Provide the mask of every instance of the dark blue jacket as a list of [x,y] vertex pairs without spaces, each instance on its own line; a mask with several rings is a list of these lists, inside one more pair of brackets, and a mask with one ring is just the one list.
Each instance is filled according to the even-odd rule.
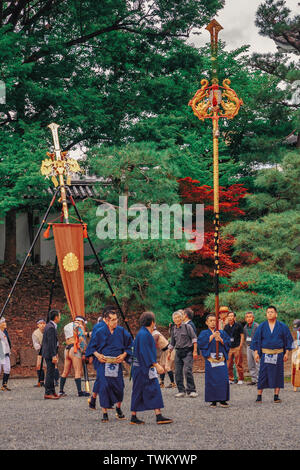
[[50,321],[46,326],[43,334],[43,338],[41,352],[42,357],[46,359],[51,359],[55,356],[57,355],[58,349],[58,343],[57,328],[55,328],[54,324]]

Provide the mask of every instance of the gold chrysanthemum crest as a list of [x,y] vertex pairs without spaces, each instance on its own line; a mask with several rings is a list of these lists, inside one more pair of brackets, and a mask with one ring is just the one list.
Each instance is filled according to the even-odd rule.
[[64,269],[68,272],[77,271],[79,267],[79,261],[77,257],[74,253],[70,252],[71,253],[66,254],[63,260],[63,265]]

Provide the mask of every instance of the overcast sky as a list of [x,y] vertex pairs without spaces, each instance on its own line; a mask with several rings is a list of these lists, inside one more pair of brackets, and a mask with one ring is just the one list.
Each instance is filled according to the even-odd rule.
[[[262,0],[225,0],[225,6],[215,18],[222,25],[224,29],[220,31],[218,38],[226,42],[226,49],[231,50],[246,44],[250,44],[250,53],[257,52],[263,53],[274,52],[277,50],[273,41],[266,37],[259,35],[258,29],[255,25],[255,17],[258,6],[262,3]],[[192,35],[189,41],[196,46],[201,47],[210,41],[210,33],[203,28],[201,36]],[[286,0],[286,4],[293,14],[300,14],[300,8],[298,4],[300,0]]]

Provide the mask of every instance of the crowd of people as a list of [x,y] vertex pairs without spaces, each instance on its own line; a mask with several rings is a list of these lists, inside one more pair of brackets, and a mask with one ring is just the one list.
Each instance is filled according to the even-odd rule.
[[[129,365],[132,383],[130,424],[145,424],[136,414],[148,410],[154,410],[157,424],[171,424],[173,420],[162,415],[163,401],[162,390],[165,386],[166,374],[170,380],[166,388],[178,388],[175,395],[177,399],[187,397],[194,398],[198,397],[193,372],[194,361],[201,354],[205,361],[205,400],[212,407],[229,407],[230,385],[236,383],[241,386],[244,382],[243,349],[245,344],[250,381],[248,385],[257,385],[257,394],[256,403],[262,403],[262,394],[264,389],[269,388],[274,389],[274,403],[280,403],[279,391],[284,387],[284,364],[288,359],[288,354],[295,346],[290,330],[283,322],[279,321],[276,307],[270,305],[266,310],[266,320],[259,325],[255,320],[254,312],[246,312],[244,326],[236,320],[236,315],[227,307],[220,307],[218,322],[214,314],[207,315],[205,323],[207,328],[198,335],[193,319],[193,310],[189,308],[175,311],[172,316],[167,338],[156,328],[154,312],[144,312],[140,318],[140,328],[135,340],[126,329],[118,325],[118,312],[114,306],[106,306],[91,333],[86,331],[86,321],[84,317],[78,316],[64,327],[65,340],[64,367],[60,379],[57,366],[58,360],[58,340],[57,327],[61,318],[59,310],[51,310],[47,324],[43,319],[37,320],[37,326],[32,335],[33,346],[37,354],[36,368],[38,380],[37,385],[45,389],[44,398],[56,400],[67,396],[63,389],[72,367],[78,397],[89,397],[89,409],[96,410],[97,395],[103,415],[102,422],[109,422],[109,410],[115,407],[116,419],[125,419],[122,407],[124,392],[124,373],[125,363]],[[10,357],[11,345],[7,329],[6,321],[3,317],[0,321],[0,372],[3,367],[3,376],[2,391],[9,391],[8,382],[10,371]],[[87,369],[87,363],[93,364],[96,376],[92,392],[81,389],[82,371]],[[299,333],[300,327],[299,321],[296,327]],[[59,394],[54,388],[59,385]]]

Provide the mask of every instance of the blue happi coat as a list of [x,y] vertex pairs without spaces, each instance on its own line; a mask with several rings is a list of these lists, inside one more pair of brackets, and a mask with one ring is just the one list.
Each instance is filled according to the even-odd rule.
[[230,348],[230,338],[226,332],[220,329],[220,334],[224,344],[219,343],[219,358],[223,356],[224,360],[219,363],[213,363],[208,360],[208,358],[215,358],[216,352],[216,340],[214,339],[209,343],[209,338],[212,334],[212,330],[208,329],[201,332],[198,337],[197,344],[205,361],[205,402],[221,401],[225,401],[229,400],[229,381],[227,364],[226,362],[228,358],[228,352]]
[[[99,394],[100,406],[103,408],[111,408],[114,404],[122,401],[124,393],[124,384],[122,368],[121,364],[102,363],[97,360],[93,362],[97,373],[96,383],[97,381],[97,390],[95,386],[93,391]],[[86,352],[86,356],[91,356],[95,351],[106,356],[116,357],[125,352],[127,353],[126,360],[129,360],[132,355],[132,339],[130,335],[123,327],[117,326],[112,334],[105,322],[95,330],[94,338],[92,337]]]
[[[257,329],[251,342],[250,350],[257,351],[261,359],[257,388],[260,390],[267,388],[284,388],[284,366],[283,357],[286,351],[292,349],[293,342],[293,338],[288,327],[283,323],[279,321],[276,321],[273,332],[271,332],[268,321],[264,321]],[[283,349],[283,352],[278,354],[269,355],[262,352],[262,348],[271,349]]]
[[96,370],[98,366],[97,363],[99,362],[95,356],[94,357],[93,354],[97,349],[98,345],[97,341],[97,334],[98,330],[107,325],[104,321],[102,321],[98,323],[93,327],[91,338],[89,342],[86,350],[85,355],[87,357],[93,356],[93,362],[94,367]]
[[139,331],[135,339],[134,344],[132,374],[133,384],[131,402],[131,411],[136,411],[134,412],[149,410],[160,409],[164,407],[161,391],[156,370],[152,367],[152,364],[157,362],[157,352],[154,339],[152,335],[146,327],[142,327]]
[[[99,362],[95,356],[93,356],[93,352],[98,350],[97,349],[97,339],[96,334],[99,329],[105,325],[105,323],[102,319],[102,321],[96,324],[93,328],[91,338],[88,344],[85,355],[87,357],[92,356],[93,358],[93,365],[96,372],[99,365]],[[98,393],[99,387],[99,378],[97,375],[93,388],[93,393]]]

